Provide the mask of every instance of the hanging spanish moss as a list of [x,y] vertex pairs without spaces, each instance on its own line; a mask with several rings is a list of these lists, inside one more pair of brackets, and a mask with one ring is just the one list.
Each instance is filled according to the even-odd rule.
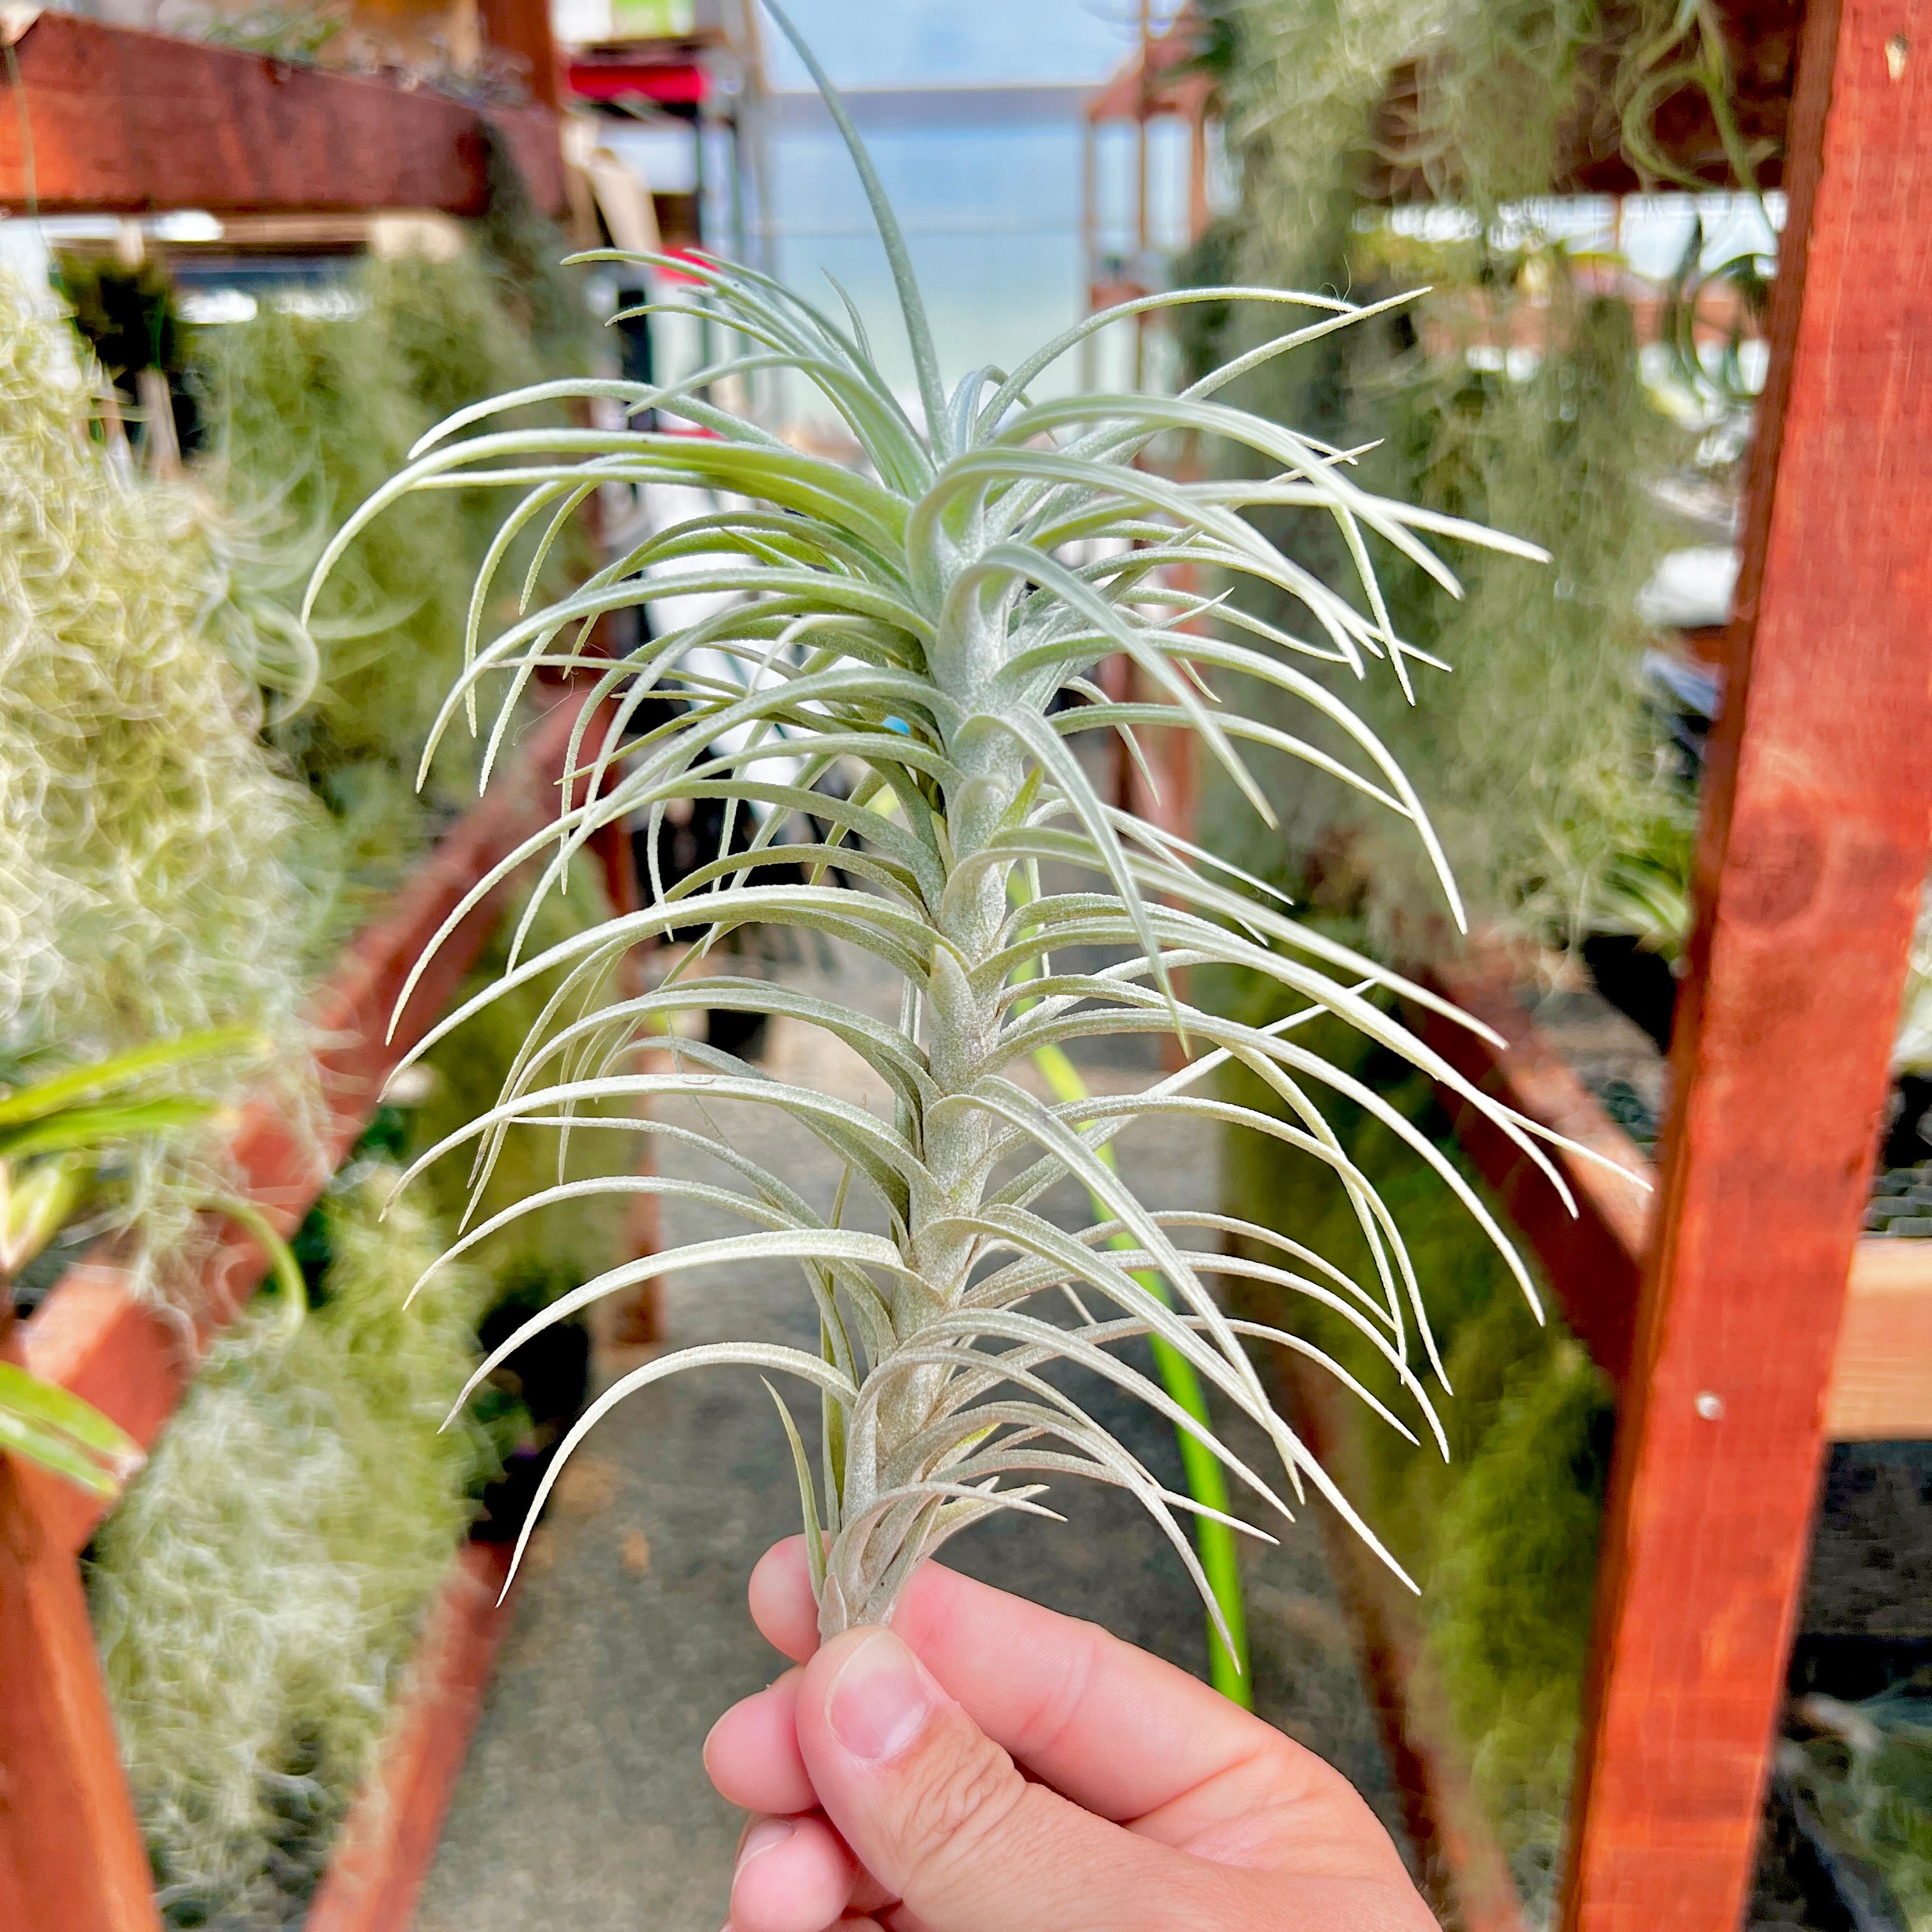
[[[250,322],[205,332],[203,375],[212,478],[234,506],[236,520],[286,560],[273,588],[284,614],[298,604],[308,570],[331,530],[402,462],[418,436],[451,412],[496,391],[541,380],[581,356],[582,344],[560,316],[576,296],[548,269],[541,300],[526,287],[514,311],[504,299],[507,273],[493,256],[466,245],[451,260],[369,260],[346,280],[338,313],[296,314],[266,302]],[[484,496],[421,498],[365,544],[334,580],[312,624],[319,668],[310,701],[271,733],[331,811],[335,838],[311,868],[330,908],[323,930],[332,945],[344,938],[443,820],[472,795],[476,758],[470,745],[448,741],[426,802],[415,796],[415,767],[441,697],[461,658],[472,581],[502,508]],[[522,570],[512,568],[494,617],[514,609]]]
[[[307,950],[308,908],[287,854],[314,816],[310,799],[260,740],[261,696],[231,661],[243,615],[230,599],[220,528],[196,495],[138,478],[96,417],[97,373],[76,358],[74,337],[14,281],[0,277],[0,1038],[14,1051],[52,1050],[68,1062],[99,1058],[138,1043],[217,1025],[251,1027],[285,1048],[296,1036]],[[131,1153],[127,1211],[142,1224],[138,1270],[178,1246],[210,1180],[209,1154],[176,1145]],[[204,1070],[227,1091],[236,1073],[232,1059]]]
[[[1333,338],[1320,368],[1258,377],[1250,403],[1280,420],[1310,422],[1357,458],[1373,487],[1534,539],[1552,554],[1548,568],[1494,556],[1472,560],[1460,604],[1412,572],[1390,582],[1390,606],[1404,632],[1443,662],[1414,668],[1414,691],[1348,688],[1397,756],[1430,775],[1430,802],[1479,924],[1568,951],[1599,919],[1619,868],[1684,817],[1640,671],[1653,634],[1637,614],[1637,597],[1676,535],[1652,486],[1694,460],[1696,434],[1664,412],[1645,380],[1630,309],[1560,242],[1496,225],[1504,205],[1551,189],[1561,154],[1629,149],[1662,78],[1683,86],[1702,45],[1647,4],[1616,14],[1552,0],[1480,8],[1442,1],[1432,12],[1355,0],[1311,8],[1243,0],[1227,8],[1228,123],[1243,159],[1244,208],[1238,231],[1210,235],[1202,260],[1233,248],[1238,266],[1373,300],[1421,291],[1373,327]],[[1424,959],[1457,944],[1402,854],[1339,788],[1281,760],[1271,785],[1289,836],[1264,853],[1227,788],[1210,784],[1208,822],[1262,870],[1367,919],[1370,935],[1394,956]],[[1364,199],[1370,192],[1454,198],[1462,213],[1426,242]],[[1290,514],[1276,527],[1300,559],[1331,576],[1349,566],[1328,536]],[[1408,76],[1402,128],[1387,125],[1392,76]]]

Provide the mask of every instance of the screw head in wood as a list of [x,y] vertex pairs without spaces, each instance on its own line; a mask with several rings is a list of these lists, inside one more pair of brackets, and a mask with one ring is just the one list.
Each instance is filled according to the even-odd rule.
[[1702,1390],[1696,1396],[1694,1406],[1696,1414],[1702,1420],[1714,1422],[1722,1418],[1724,1413],[1724,1404],[1720,1396],[1712,1390]]

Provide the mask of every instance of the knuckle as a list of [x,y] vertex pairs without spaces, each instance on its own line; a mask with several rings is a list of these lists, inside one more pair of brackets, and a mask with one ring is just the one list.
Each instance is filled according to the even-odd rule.
[[920,1772],[905,1792],[898,1836],[908,1880],[938,1884],[948,1871],[971,1864],[1008,1825],[1024,1794],[1024,1780],[1005,1754],[982,1739],[975,1750],[960,1750],[956,1737],[937,1741],[940,1748],[922,1753]]

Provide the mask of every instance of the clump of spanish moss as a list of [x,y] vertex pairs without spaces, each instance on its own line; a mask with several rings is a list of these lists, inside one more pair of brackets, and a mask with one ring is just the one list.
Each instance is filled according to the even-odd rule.
[[[448,414],[484,397],[559,374],[563,328],[556,312],[573,298],[550,269],[542,302],[514,314],[490,260],[469,248],[449,260],[370,259],[346,280],[343,313],[296,314],[266,303],[250,322],[205,332],[204,392],[213,476],[241,520],[278,542],[292,560],[278,588],[286,608],[298,603],[308,566],[343,518],[402,464],[415,440]],[[274,726],[272,736],[332,810],[338,843],[316,866],[320,883],[340,895],[328,937],[338,940],[470,790],[476,752],[464,734],[450,734],[426,805],[413,796],[416,763],[444,692],[461,661],[472,582],[506,504],[497,492],[416,498],[372,533],[334,577],[312,626],[320,662],[315,692],[299,713]],[[518,569],[489,615],[498,620],[514,606]]]
[[[1694,460],[1696,437],[1662,412],[1645,383],[1629,305],[1587,289],[1565,247],[1532,232],[1504,245],[1493,219],[1506,202],[1550,190],[1564,155],[1642,146],[1641,107],[1683,64],[1652,0],[1611,16],[1564,0],[1516,0],[1496,8],[1438,0],[1421,14],[1377,0],[1336,0],[1313,8],[1234,0],[1226,93],[1244,162],[1244,208],[1234,255],[1242,268],[1371,300],[1426,290],[1373,326],[1331,338],[1321,366],[1257,376],[1250,405],[1354,450],[1372,487],[1531,538],[1551,554],[1547,566],[1486,556],[1467,560],[1461,603],[1418,573],[1398,568],[1386,586],[1397,633],[1442,662],[1412,666],[1414,702],[1390,680],[1340,683],[1406,766],[1428,774],[1424,794],[1478,922],[1570,949],[1593,923],[1618,866],[1682,812],[1665,778],[1664,734],[1641,688],[1642,654],[1654,634],[1636,614],[1637,598],[1674,536],[1650,486]],[[1210,777],[1206,809],[1217,850],[1236,849],[1250,865],[1368,917],[1369,936],[1388,953],[1415,961],[1457,944],[1404,851],[1338,785],[1282,760],[1267,778],[1288,836],[1265,850],[1227,788]],[[1400,234],[1364,197],[1390,184],[1379,106],[1400,64],[1420,62],[1400,193],[1458,200],[1471,225],[1463,241],[1425,244]],[[1352,567],[1338,543],[1306,518],[1281,512],[1268,527],[1303,564],[1340,583]],[[1244,600],[1270,617],[1268,593]]]
[[410,1288],[442,1249],[442,1231],[408,1201],[378,1220],[394,1178],[392,1169],[346,1169],[321,1211],[329,1260],[308,1318],[267,1296],[218,1342],[142,1473],[98,1535],[88,1578],[96,1631],[135,1798],[170,1924],[252,1930],[292,1922],[323,1867],[333,1834],[370,1762],[424,1606],[464,1529],[483,1450],[473,1430],[438,1432],[450,1396],[472,1366],[479,1282],[459,1267],[439,1276],[439,1291],[404,1306]]
[[[77,360],[74,337],[13,281],[0,277],[0,1039],[78,1061],[211,1025],[251,1026],[280,1043],[293,1038],[302,986],[308,909],[286,852],[314,812],[310,800],[260,740],[261,696],[230,661],[238,615],[206,508],[191,494],[136,478],[94,430],[94,371]],[[146,1256],[164,1252],[180,1237],[206,1180],[184,1180],[180,1150],[140,1154],[128,1198],[142,1216]]]
[[[1636,599],[1672,538],[1645,484],[1689,455],[1689,440],[1655,411],[1639,378],[1636,340],[1624,304],[1581,293],[1547,255],[1514,265],[1521,277],[1543,269],[1550,335],[1527,374],[1474,367],[1460,341],[1447,356],[1415,350],[1367,380],[1364,404],[1388,424],[1388,442],[1365,466],[1382,478],[1396,472],[1431,506],[1532,537],[1552,554],[1549,566],[1504,568],[1472,558],[1458,602],[1412,573],[1390,589],[1401,633],[1456,668],[1451,674],[1418,668],[1418,704],[1379,689],[1368,699],[1372,722],[1399,757],[1430,772],[1431,805],[1459,872],[1488,916],[1561,947],[1580,943],[1616,866],[1678,802],[1661,752],[1662,732],[1642,690],[1642,656],[1655,634],[1636,614]],[[1426,896],[1426,883],[1378,844],[1367,884],[1382,934]]]
[[1741,141],[1729,112],[1730,58],[1715,14],[1704,0],[1207,0],[1221,51],[1221,89],[1230,144],[1243,163],[1244,268],[1304,286],[1345,272],[1349,228],[1365,194],[1391,191],[1397,200],[1455,202],[1488,221],[1504,205],[1550,192],[1564,168],[1618,154],[1652,183],[1680,182],[1677,170],[1651,134],[1659,106],[1686,93],[1703,95],[1738,176],[1748,180],[1762,154]]

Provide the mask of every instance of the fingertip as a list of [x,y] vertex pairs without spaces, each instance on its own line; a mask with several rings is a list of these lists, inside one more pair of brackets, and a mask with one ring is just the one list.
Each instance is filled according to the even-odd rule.
[[718,1718],[704,1741],[701,1754],[707,1775],[726,1802],[747,1810],[783,1814],[806,1810],[816,1802],[796,1741],[796,1712],[800,1672],[794,1668],[767,1688],[731,1706]]
[[856,1868],[842,1843],[822,1818],[807,1816],[798,1818],[764,1818],[752,1824],[741,1844],[732,1887],[729,1922],[736,1932],[821,1932],[838,1923],[852,1894]]
[[776,1544],[758,1560],[748,1582],[748,1598],[754,1622],[769,1642],[794,1661],[802,1662],[816,1652],[819,1642],[817,1605],[813,1595],[803,1535],[795,1535]]

